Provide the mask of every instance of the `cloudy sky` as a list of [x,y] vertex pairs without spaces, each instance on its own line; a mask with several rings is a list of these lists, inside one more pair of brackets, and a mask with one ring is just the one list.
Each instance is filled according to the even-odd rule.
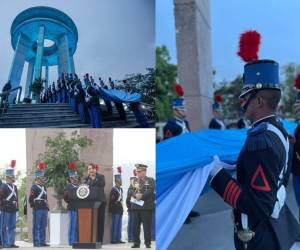
[[[58,0],[0,0],[1,15],[0,20],[0,49],[1,53],[0,62],[0,87],[2,87],[7,80],[14,53],[10,41],[10,28],[14,19],[19,13],[28,8],[36,6],[48,6],[56,8],[64,12],[72,18],[76,25],[79,33],[79,39],[76,51],[74,55],[75,67],[76,71],[81,77],[86,73],[90,73],[96,80],[100,76],[106,80],[110,76],[114,79],[121,79],[127,74],[144,72],[147,67],[153,67],[155,62],[155,31],[154,29],[155,1],[151,0],[72,0],[65,1]],[[57,67],[50,67],[50,81],[57,80]],[[26,62],[23,72],[21,83],[24,84],[26,80],[27,64]]]
[[[299,13],[300,7],[300,1],[268,0],[263,1],[259,0],[246,1],[226,0],[228,1],[210,0],[212,50],[212,59],[213,67],[216,71],[216,80],[220,81],[224,79],[231,80],[243,71],[244,64],[236,54],[238,47],[239,35],[246,30],[250,29],[254,29],[261,33],[261,45],[259,53],[259,57],[263,59],[267,58],[277,60],[281,66],[291,62],[300,64],[300,51],[299,46],[300,34],[299,29],[300,17]],[[176,56],[175,25],[174,20],[173,0],[157,0],[156,19],[156,24],[157,30],[156,41],[157,45],[165,44],[169,48],[173,63],[177,63]]]

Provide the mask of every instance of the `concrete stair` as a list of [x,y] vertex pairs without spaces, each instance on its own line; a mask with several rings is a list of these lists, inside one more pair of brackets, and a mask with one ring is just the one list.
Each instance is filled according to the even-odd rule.
[[[30,128],[37,127],[60,128],[90,128],[93,126],[90,124],[85,124],[81,122],[79,115],[73,112],[69,106],[69,104],[15,104],[10,106],[7,112],[0,117],[0,128]],[[113,114],[108,114],[106,111],[105,106],[101,106],[102,114],[103,128],[127,128],[138,127],[134,114],[131,112],[127,111],[127,122],[120,120],[117,110],[113,107]]]

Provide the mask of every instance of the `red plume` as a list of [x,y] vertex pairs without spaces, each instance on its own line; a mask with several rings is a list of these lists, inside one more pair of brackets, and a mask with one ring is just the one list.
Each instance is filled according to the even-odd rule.
[[76,170],[77,168],[76,162],[70,162],[68,166],[69,166],[69,169]]
[[222,96],[220,95],[216,95],[214,98],[215,102],[219,103],[222,102]]
[[11,160],[11,163],[10,165],[13,169],[16,165],[16,160]]
[[181,85],[180,84],[176,84],[175,86],[175,90],[178,96],[183,96],[184,95],[184,91]]
[[96,165],[96,171],[98,172],[100,169],[100,167],[97,163]]
[[121,174],[122,172],[122,168],[123,167],[119,166],[117,168],[118,173]]
[[299,91],[300,87],[300,74],[298,74],[295,80],[295,85],[294,85]]
[[133,175],[136,176],[137,176],[137,172],[135,168],[133,171]]
[[239,47],[239,51],[237,53],[242,59],[243,61],[247,62],[255,60],[259,59],[258,58],[258,53],[260,42],[261,36],[257,31],[253,30],[250,30],[245,32],[240,35]]
[[45,163],[43,162],[39,162],[37,165],[37,169],[42,170],[46,169],[45,168]]

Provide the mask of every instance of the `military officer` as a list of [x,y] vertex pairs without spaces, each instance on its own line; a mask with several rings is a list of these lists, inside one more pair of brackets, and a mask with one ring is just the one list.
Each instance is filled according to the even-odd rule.
[[29,203],[32,210],[32,225],[33,247],[45,247],[50,246],[46,242],[46,231],[48,216],[48,210],[49,210],[47,198],[47,190],[45,186],[46,179],[44,173],[45,163],[39,162],[36,167],[35,174],[35,181],[32,185],[29,198]]
[[71,163],[69,165],[70,170],[68,171],[69,181],[64,191],[64,199],[67,204],[67,208],[69,217],[68,236],[69,245],[71,245],[74,243],[78,242],[78,225],[77,221],[78,213],[77,209],[76,202],[73,201],[69,199],[70,194],[76,190],[79,186],[79,180],[78,175],[76,169],[72,168],[70,168]]
[[111,224],[111,243],[113,244],[126,243],[122,241],[121,240],[122,223],[123,207],[123,195],[121,171],[121,167],[118,167],[118,172],[119,173],[114,176],[115,180],[115,186],[111,188],[109,203],[109,211],[111,214],[112,221]]
[[16,214],[18,210],[18,192],[17,187],[18,186],[14,185],[15,180],[14,169],[17,161],[12,161],[9,167],[5,170],[6,182],[1,185],[0,190],[1,209],[3,222],[2,226],[3,238],[3,246],[6,248],[16,248],[19,247],[15,245],[15,238],[16,218]]
[[143,224],[145,244],[147,248],[151,248],[151,232],[152,212],[154,208],[154,198],[155,182],[153,178],[146,176],[147,165],[142,164],[137,164],[135,165],[137,172],[137,178],[133,178],[130,188],[131,201],[131,205],[133,220],[133,240],[134,244],[132,248],[140,248],[140,230],[141,224]]
[[286,198],[286,189],[290,173],[292,152],[287,133],[278,120],[275,114],[281,95],[279,80],[279,64],[272,60],[254,60],[248,62],[244,67],[243,82],[244,86],[240,97],[242,101],[241,105],[245,115],[252,123],[246,141],[238,157],[237,166],[237,178],[233,178],[223,167],[227,168],[222,162],[216,161],[210,174],[212,177],[210,185],[233,209],[234,227],[234,242],[237,250],[251,249],[259,250],[268,249],[272,250],[289,249],[300,235],[300,228],[285,202]]

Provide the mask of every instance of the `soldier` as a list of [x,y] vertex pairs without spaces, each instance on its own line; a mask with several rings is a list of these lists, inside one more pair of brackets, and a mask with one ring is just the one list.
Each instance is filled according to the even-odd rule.
[[130,189],[132,181],[136,178],[137,174],[136,169],[134,169],[133,173],[133,177],[130,177],[130,187],[129,187],[127,192],[126,203],[128,214],[128,223],[127,228],[128,242],[132,242],[133,240],[133,231],[132,233],[133,225],[132,214],[131,205],[131,201],[130,203],[131,198]]
[[110,193],[109,207],[109,211],[111,214],[112,219],[111,230],[111,244],[113,244],[126,243],[122,241],[121,240],[122,224],[123,206],[122,201],[123,203],[123,195],[121,171],[121,167],[118,167],[118,174],[115,175],[115,185],[112,189]]
[[221,107],[222,97],[220,95],[216,95],[214,99],[215,101],[212,106],[213,117],[211,121],[210,120],[209,128],[212,129],[224,129],[226,128],[224,123],[220,118]]
[[92,122],[93,128],[100,128],[102,127],[101,120],[101,115],[100,104],[98,96],[97,89],[89,82],[87,83],[86,96],[86,101],[91,122]]
[[29,199],[29,203],[32,210],[32,227],[33,247],[46,247],[50,246],[46,243],[46,231],[48,216],[48,210],[49,210],[47,198],[47,191],[45,186],[46,179],[44,173],[45,163],[41,162],[37,164],[37,169],[35,172],[35,181],[31,188]]
[[300,234],[300,229],[298,224],[285,203],[286,197],[286,190],[291,168],[291,156],[292,152],[287,133],[275,116],[276,111],[281,95],[279,80],[279,64],[272,60],[254,60],[248,62],[244,67],[243,82],[244,86],[240,96],[245,116],[253,123],[238,158],[237,165],[237,178],[235,179],[223,169],[224,164],[216,160],[210,175],[212,176],[211,187],[229,204],[233,207],[234,228],[234,239],[236,250],[253,249],[257,250],[268,249],[290,249]]
[[68,177],[69,175],[69,182],[66,187],[64,191],[64,199],[67,204],[67,208],[69,216],[68,237],[69,245],[71,245],[74,243],[78,242],[78,226],[77,221],[78,213],[76,203],[69,200],[70,193],[75,191],[79,186],[79,181],[76,169],[76,164],[74,163],[70,163],[69,166]]
[[14,159],[11,163],[9,168],[5,170],[6,182],[1,185],[0,190],[0,199],[2,204],[1,208],[3,223],[3,246],[6,248],[19,248],[15,244],[15,238],[16,218],[16,214],[18,210],[18,194],[17,187],[18,186],[14,185],[15,179],[14,170],[16,163]]
[[137,164],[135,165],[137,172],[138,177],[133,179],[130,188],[131,201],[131,205],[133,220],[133,240],[134,244],[132,248],[140,248],[140,230],[141,224],[143,224],[145,244],[147,248],[151,248],[151,232],[152,212],[154,208],[154,197],[155,183],[154,179],[146,176],[147,165],[142,164]]
[[177,92],[178,97],[173,100],[172,105],[173,114],[173,118],[169,120],[165,126],[164,125],[163,131],[164,139],[165,139],[182,134],[190,132],[188,121],[184,118],[186,118],[186,112],[185,101],[183,95],[184,95],[184,91],[180,84],[176,84],[175,88],[176,94]]

